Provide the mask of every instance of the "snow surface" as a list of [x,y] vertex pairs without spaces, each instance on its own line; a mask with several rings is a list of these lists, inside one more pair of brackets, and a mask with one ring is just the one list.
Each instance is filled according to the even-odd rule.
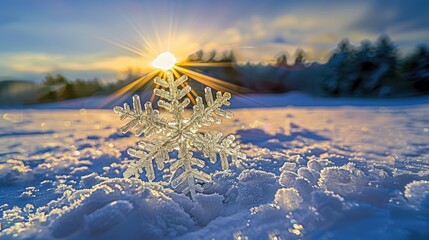
[[[214,172],[213,183],[203,185],[205,193],[196,195],[194,200],[170,189],[167,185],[171,175],[167,167],[162,174],[157,172],[154,184],[138,179],[122,179],[130,158],[126,151],[139,139],[131,134],[122,134],[117,131],[121,124],[113,110],[1,110],[0,133],[0,218],[2,229],[0,239],[173,239],[429,239],[429,104],[421,100],[395,101],[382,107],[376,106],[359,107],[336,106],[332,100],[330,106],[284,108],[256,109],[234,109],[234,118],[209,128],[237,135],[247,159],[232,163],[229,171],[219,172],[220,163],[206,166],[205,172]],[[365,101],[355,101],[360,105],[365,105]]]
[[[429,104],[429,97],[428,95],[405,98],[336,98],[314,97],[301,92],[287,92],[289,93],[269,94],[252,94],[237,96],[238,95],[233,95],[230,101],[231,105],[225,108],[270,108],[298,106],[305,106],[309,107],[320,106],[362,106],[401,106],[425,104]],[[122,105],[124,101],[128,102],[131,106],[132,102],[132,94],[125,94],[116,98],[105,96],[96,96],[84,98],[74,99],[58,102],[26,106],[26,108],[39,109],[111,109],[118,105]],[[142,102],[148,101],[151,95],[151,92],[147,91],[140,94],[142,97]]]

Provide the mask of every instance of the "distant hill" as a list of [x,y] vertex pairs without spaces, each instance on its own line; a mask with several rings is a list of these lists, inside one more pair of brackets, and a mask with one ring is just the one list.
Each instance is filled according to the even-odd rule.
[[35,83],[30,81],[20,80],[4,80],[0,82],[0,105],[9,105],[7,106],[16,105],[21,105],[26,102],[31,100],[33,100],[39,86]]
[[14,77],[8,76],[0,76],[0,81],[10,81],[11,80],[15,81],[16,79]]

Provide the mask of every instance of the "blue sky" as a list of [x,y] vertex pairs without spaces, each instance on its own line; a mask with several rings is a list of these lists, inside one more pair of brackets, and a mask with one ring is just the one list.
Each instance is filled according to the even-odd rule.
[[[389,34],[401,50],[407,52],[418,44],[427,43],[429,39],[429,2],[422,0],[384,0],[376,1],[364,0],[358,1],[336,0],[302,1],[304,0],[280,1],[269,0],[261,1],[230,0],[212,1],[139,1],[135,0],[129,1],[37,0],[1,0],[0,5],[0,79],[13,78],[37,80],[42,78],[46,73],[59,72],[69,77],[114,79],[129,66],[134,67],[145,67],[159,52],[171,50],[179,59],[200,48],[224,50],[231,49],[235,51],[240,61],[254,61],[273,58],[277,53],[284,52],[293,53],[297,47],[303,48],[312,59],[323,61],[339,40],[346,37],[356,44],[365,39],[374,40],[381,34]],[[118,43],[130,45],[139,50],[143,56],[137,54],[118,46]]]

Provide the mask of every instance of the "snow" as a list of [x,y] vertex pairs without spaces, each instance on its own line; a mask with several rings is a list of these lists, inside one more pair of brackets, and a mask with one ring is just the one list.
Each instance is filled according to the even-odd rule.
[[[298,106],[305,106],[309,107],[320,106],[330,107],[345,106],[405,106],[423,104],[429,103],[429,96],[419,96],[404,98],[344,98],[338,97],[334,98],[324,97],[319,97],[311,96],[301,92],[292,92],[275,94],[250,94],[239,96],[233,95],[230,101],[231,105],[225,108],[230,108],[234,109],[241,108],[272,108]],[[27,108],[38,109],[80,109],[84,111],[87,109],[111,109],[122,102],[117,99],[105,96],[94,96],[92,97],[74,99],[58,102],[27,106]],[[133,96],[126,94],[119,99],[125,99],[128,103],[132,103],[131,98]],[[152,93],[147,91],[140,94],[142,96],[150,96]],[[142,101],[146,101],[150,99],[142,97]]]
[[0,165],[0,185],[6,184],[23,182],[28,181],[30,180],[32,176],[31,169],[23,163],[24,162],[18,160],[8,159]]
[[406,198],[407,198],[409,202],[418,206],[423,203],[425,204],[428,202],[423,202],[423,200],[427,201],[426,199],[429,195],[429,181],[413,181],[405,186],[405,190],[404,194]]
[[276,192],[274,201],[280,208],[285,210],[288,211],[292,211],[299,208],[302,204],[303,200],[299,194],[298,190],[294,188],[281,188]]
[[155,180],[151,183],[138,179],[123,179],[122,175],[133,158],[126,152],[140,139],[134,135],[118,133],[119,120],[111,110],[2,110],[0,126],[0,220],[3,228],[0,234],[0,239],[212,239],[429,239],[429,103],[422,98],[406,100],[385,100],[381,107],[355,99],[355,106],[344,106],[342,100],[327,100],[316,106],[269,108],[233,109],[234,119],[224,121],[222,125],[212,125],[210,129],[236,135],[247,158],[231,162],[229,171],[219,171],[221,163],[207,164],[203,171],[213,173],[212,182],[203,185],[204,193],[197,193],[193,200],[171,189],[168,184],[173,174],[168,168],[155,172]]

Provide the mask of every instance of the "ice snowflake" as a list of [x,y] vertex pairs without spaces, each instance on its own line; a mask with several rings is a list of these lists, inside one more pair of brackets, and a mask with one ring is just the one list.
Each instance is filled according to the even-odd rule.
[[215,115],[232,119],[233,113],[220,108],[224,105],[228,107],[231,94],[227,92],[223,93],[217,92],[214,100],[210,87],[205,87],[205,99],[207,106],[204,105],[202,98],[198,96],[192,112],[188,117],[184,117],[184,108],[190,104],[190,99],[186,96],[192,90],[189,85],[182,87],[187,79],[186,74],[175,80],[171,71],[167,71],[167,79],[155,78],[154,82],[165,89],[155,89],[153,93],[163,99],[158,101],[158,106],[166,110],[171,117],[162,117],[158,110],[154,110],[150,101],[146,102],[143,109],[138,95],[133,96],[133,110],[126,102],[123,107],[115,106],[114,111],[119,115],[121,120],[129,119],[128,123],[121,128],[122,134],[134,129],[136,137],[142,135],[147,137],[155,136],[147,141],[138,141],[138,149],[131,148],[127,150],[130,155],[139,159],[130,165],[123,174],[126,179],[133,176],[139,178],[144,168],[148,181],[153,181],[155,177],[153,160],[159,170],[164,169],[165,165],[170,159],[169,153],[178,150],[178,158],[169,166],[172,177],[170,184],[175,189],[181,189],[184,194],[190,193],[191,197],[204,190],[198,182],[211,182],[211,175],[200,170],[205,166],[205,161],[192,156],[195,150],[202,152],[204,156],[214,163],[218,160],[218,155],[221,162],[222,170],[229,169],[228,157],[235,161],[239,158],[243,159],[247,157],[240,151],[240,145],[234,142],[235,136],[229,135],[222,139],[222,132],[208,132],[204,134],[197,132],[202,126],[210,126],[212,122],[220,124],[222,120]]

